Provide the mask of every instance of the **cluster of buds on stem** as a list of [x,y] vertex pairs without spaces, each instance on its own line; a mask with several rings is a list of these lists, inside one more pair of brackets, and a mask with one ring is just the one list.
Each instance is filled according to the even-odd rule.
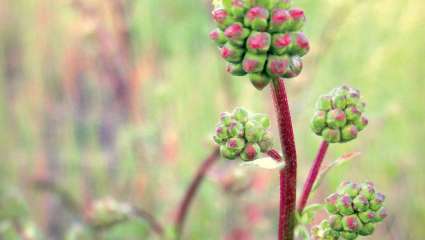
[[350,141],[356,138],[359,132],[363,130],[368,125],[368,120],[363,113],[365,109],[365,103],[361,101],[360,92],[356,89],[346,86],[342,86],[332,90],[329,94],[320,97],[316,105],[317,110],[312,119],[311,123],[311,127],[314,133],[323,137],[324,140],[331,143],[341,143]]
[[374,184],[370,182],[359,184],[348,181],[341,184],[337,192],[332,194],[325,199],[325,206],[330,215],[328,219],[324,220],[311,230],[315,240],[335,240],[344,239],[351,240],[355,239],[359,236],[366,236],[371,235],[374,231],[376,223],[381,222],[387,215],[386,209],[383,206],[385,196],[375,190]]
[[130,205],[123,203],[118,202],[111,198],[108,198],[95,201],[89,213],[89,222],[92,226],[97,228],[108,227],[115,224],[120,223],[129,219],[131,215],[132,209]]
[[251,82],[256,88],[260,90],[267,86],[271,79],[279,77],[288,78],[292,78],[298,76],[302,70],[303,64],[301,59],[310,49],[309,43],[305,35],[300,31],[304,25],[305,19],[303,10],[290,7],[290,0],[233,0],[228,4],[220,5],[212,12],[213,18],[217,24],[218,28],[214,29],[210,34],[210,38],[216,42],[219,47],[221,55],[228,63],[227,71],[233,75],[238,76],[248,75]]
[[270,121],[269,117],[263,114],[253,114],[240,107],[235,109],[232,113],[225,112],[221,114],[220,121],[217,126],[214,138],[215,142],[220,145],[220,152],[222,156],[230,160],[235,159],[238,157],[245,161],[250,161],[255,159],[260,152],[267,152],[272,146],[272,139],[270,129]]

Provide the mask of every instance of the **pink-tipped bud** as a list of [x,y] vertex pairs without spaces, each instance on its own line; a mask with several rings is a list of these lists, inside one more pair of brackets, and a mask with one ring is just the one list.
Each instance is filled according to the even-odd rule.
[[289,11],[282,9],[274,9],[272,13],[270,21],[269,32],[275,33],[279,33],[284,32],[289,30],[291,25],[291,17]]
[[290,49],[290,47],[292,40],[291,35],[288,33],[284,34],[274,34],[272,38],[272,42],[271,47],[273,52],[278,55],[282,55],[288,53]]
[[248,52],[249,51],[255,53],[265,53],[269,50],[271,42],[271,37],[269,33],[263,32],[252,32],[248,38],[247,43]]
[[289,64],[289,60],[287,56],[277,56],[271,55],[270,57],[269,55],[267,66],[267,72],[269,75],[278,77],[283,76],[286,72],[287,74]]

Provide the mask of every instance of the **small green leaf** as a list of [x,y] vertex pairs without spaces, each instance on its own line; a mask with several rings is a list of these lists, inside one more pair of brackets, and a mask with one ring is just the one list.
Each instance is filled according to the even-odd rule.
[[330,170],[334,169],[336,167],[340,166],[357,157],[361,155],[361,152],[350,152],[343,155],[334,161],[330,164],[323,170],[322,170],[315,183],[313,187],[313,193],[318,188],[323,181],[326,176]]
[[302,214],[301,215],[299,214],[297,215],[297,219],[300,224],[310,224],[314,218],[316,213],[320,210],[323,209],[323,205],[321,204],[313,204],[309,205],[304,209]]
[[252,167],[252,166],[270,170],[282,170],[285,166],[286,165],[284,161],[281,161],[279,162],[270,157],[266,157],[264,158],[260,158],[252,161],[241,163],[241,166],[248,166]]

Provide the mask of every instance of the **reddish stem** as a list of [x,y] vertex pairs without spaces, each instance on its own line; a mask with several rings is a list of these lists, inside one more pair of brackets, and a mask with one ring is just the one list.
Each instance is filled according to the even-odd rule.
[[287,96],[283,79],[278,78],[273,80],[272,91],[273,99],[277,117],[281,146],[285,157],[286,167],[280,171],[280,210],[279,215],[278,238],[280,240],[294,240],[295,217],[296,195],[297,162],[296,153],[296,148],[294,138],[292,123]]
[[206,174],[213,164],[215,162],[219,159],[219,149],[217,146],[213,151],[202,163],[198,170],[185,194],[185,195],[179,207],[175,224],[176,236],[177,239],[180,239],[182,234],[183,229],[185,220],[191,203],[199,187],[206,175]]
[[307,202],[313,186],[316,180],[320,170],[320,168],[326,154],[329,144],[328,142],[324,141],[322,141],[322,142],[312,166],[309,172],[308,176],[304,185],[302,194],[299,200],[298,209],[299,214],[300,212],[301,214],[305,207]]
[[278,162],[282,161],[282,157],[281,156],[275,149],[271,149],[265,153],[267,154],[267,155]]
[[134,208],[135,215],[138,217],[147,221],[153,231],[160,236],[162,236],[164,232],[164,230],[162,226],[153,215],[152,215],[148,212],[142,209],[136,208]]

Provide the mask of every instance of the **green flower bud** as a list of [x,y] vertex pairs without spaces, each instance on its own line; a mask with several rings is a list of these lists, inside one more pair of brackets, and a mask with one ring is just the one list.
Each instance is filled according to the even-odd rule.
[[210,39],[214,41],[219,47],[222,47],[227,41],[226,36],[225,38],[224,32],[217,28],[210,32],[209,35]]
[[357,131],[362,131],[368,124],[368,119],[366,117],[362,116],[362,117],[354,121],[354,123],[356,127],[359,130]]
[[243,137],[244,135],[244,128],[243,124],[236,120],[232,120],[232,121],[228,127],[227,128],[227,133],[229,137]]
[[386,208],[382,207],[376,212],[376,215],[375,222],[380,222],[384,220],[388,215]]
[[224,124],[219,124],[216,128],[216,136],[219,138],[224,139],[228,138],[226,126],[222,125]]
[[277,0],[275,4],[275,8],[288,9],[289,9],[289,8],[291,5],[291,1],[289,0]]
[[344,231],[355,232],[361,227],[361,223],[357,216],[355,215],[352,215],[348,216],[344,216],[342,219],[342,223]]
[[352,106],[348,106],[345,110],[345,114],[347,118],[347,120],[352,121],[354,121],[360,118],[361,114],[361,112],[356,108],[358,107]]
[[334,214],[338,213],[337,204],[338,200],[341,196],[341,195],[337,193],[333,193],[325,199],[325,207],[329,213]]
[[221,56],[226,60],[229,62],[234,63],[239,63],[242,59],[244,52],[244,50],[231,44],[228,42],[220,49],[221,53]]
[[356,138],[358,133],[358,131],[356,127],[354,125],[350,124],[346,126],[341,130],[342,141],[345,142],[347,142]]
[[267,57],[266,55],[260,55],[248,52],[244,57],[242,64],[243,70],[248,73],[259,73],[263,71],[264,67]]
[[358,234],[354,232],[342,231],[340,237],[341,235],[342,239],[351,240],[353,240],[357,238]]
[[245,161],[251,161],[255,159],[258,154],[261,150],[258,144],[254,143],[248,143],[243,151],[240,155],[241,159]]
[[323,95],[319,97],[319,99],[316,104],[316,108],[319,110],[324,111],[328,111],[332,109],[332,97],[328,95]]
[[289,69],[289,60],[288,56],[283,56],[271,55],[268,57],[267,68],[267,73],[271,76],[276,77],[280,77],[287,73]]
[[267,29],[269,14],[268,10],[262,7],[258,6],[257,6],[248,10],[248,11],[245,16],[244,21],[244,25],[250,27],[254,30],[259,31],[264,31]]
[[243,18],[245,14],[247,9],[246,7],[247,7],[242,0],[232,0],[232,3],[230,9],[231,14],[236,18],[239,19]]
[[220,152],[223,157],[227,159],[232,160],[236,158],[238,154],[234,151],[226,147],[226,145],[221,145],[220,148]]
[[232,116],[231,114],[227,112],[224,112],[220,114],[220,118],[221,122],[225,125],[223,126],[229,126],[232,121]]
[[265,54],[270,49],[271,41],[271,36],[269,33],[265,32],[257,32],[253,31],[249,36],[246,43],[247,48],[249,52],[260,54]]
[[300,32],[295,33],[291,34],[291,43],[290,50],[292,54],[297,55],[302,57],[303,56],[308,53],[308,52],[310,48],[309,42],[304,33]]
[[372,200],[374,198],[375,190],[374,184],[370,182],[366,182],[366,183],[361,184],[361,187],[360,194],[364,196],[369,200]]
[[275,8],[272,12],[270,20],[269,28],[269,32],[274,33],[278,33],[287,32],[291,27],[292,22],[291,20],[291,16],[288,10],[280,8]]
[[233,137],[235,138],[230,138],[227,142],[226,147],[231,151],[235,153],[236,155],[240,153],[244,148],[246,144],[245,145],[245,140],[243,138]]
[[369,206],[369,202],[367,197],[363,195],[358,195],[358,196],[354,198],[353,203],[355,210],[357,210],[359,212],[363,212],[368,210]]
[[259,90],[261,90],[263,89],[270,83],[271,79],[271,78],[264,74],[260,73],[250,73],[249,76],[250,81],[255,88]]
[[367,211],[359,213],[358,216],[361,221],[365,224],[373,222],[376,220],[376,213],[370,210],[367,210]]
[[234,109],[233,114],[234,118],[238,121],[242,123],[246,123],[248,120],[248,118],[249,114],[247,110],[241,107],[238,107]]
[[252,118],[254,120],[260,123],[264,129],[266,129],[270,128],[271,124],[270,118],[265,114],[254,114]]
[[214,142],[220,145],[226,142],[226,139],[219,138],[218,136],[213,136],[213,138]]
[[359,104],[360,102],[360,94],[359,90],[351,88],[350,88],[348,92],[346,101],[348,106],[355,106]]
[[357,107],[360,112],[364,112],[365,111],[366,103],[364,102],[358,102],[355,106]]
[[227,68],[226,66],[226,71],[234,76],[242,76],[246,75],[246,73],[243,68],[242,65],[243,64],[238,64],[228,63]]
[[379,210],[382,206],[384,201],[385,201],[385,195],[382,194],[382,193],[376,192],[373,198],[370,202],[370,209],[374,210],[375,211]]
[[265,153],[266,152],[272,148],[273,144],[272,137],[272,135],[268,130],[265,135],[264,135],[262,139],[258,144],[260,146],[261,152]]
[[345,108],[347,105],[347,100],[345,95],[334,95],[332,100],[333,102],[333,107],[336,108],[341,109],[345,109]]
[[337,208],[339,213],[346,216],[354,213],[354,209],[352,207],[352,201],[351,197],[347,194],[346,194],[342,196],[337,200],[336,205]]
[[243,47],[244,43],[245,43],[245,39],[249,36],[250,32],[248,29],[244,28],[242,24],[238,22],[234,22],[236,23],[233,23],[225,29],[224,34],[230,42],[237,46],[242,47]]
[[224,30],[227,27],[234,22],[234,20],[228,13],[225,9],[219,8],[214,10],[213,9],[212,16],[213,18],[216,22],[220,29]]
[[330,143],[336,143],[340,141],[341,139],[341,135],[340,130],[328,128],[326,128],[322,131],[322,135],[324,139],[324,140]]
[[346,194],[352,198],[355,198],[359,193],[361,188],[359,184],[351,182],[352,181],[345,181],[347,182],[343,182],[339,188],[339,192],[342,194]]
[[339,109],[334,109],[328,112],[326,121],[328,126],[331,128],[340,128],[344,127],[347,121],[345,115],[344,111],[343,111]]
[[303,26],[304,24],[306,19],[303,10],[299,8],[293,8],[289,10],[289,13],[291,17],[291,31],[296,31],[300,30]]
[[329,223],[331,228],[335,230],[340,231],[343,229],[342,220],[342,216],[338,215],[331,215],[329,218]]
[[326,126],[326,112],[324,111],[317,111],[314,115],[311,121],[311,127],[313,131],[314,132],[319,135],[321,134],[323,130]]
[[289,65],[288,70],[283,76],[283,77],[288,78],[293,78],[298,76],[301,72],[303,67],[303,63],[301,58],[298,56],[294,56],[289,59]]
[[359,232],[358,230],[359,235],[363,236],[367,236],[373,234],[375,228],[373,223],[367,223],[360,227]]
[[274,54],[279,55],[283,55],[289,53],[292,41],[291,36],[289,33],[284,33],[286,34],[275,34],[272,36],[271,47],[272,50]]
[[265,135],[265,131],[263,127],[262,127],[260,123],[253,121],[248,121],[245,125],[245,137],[248,142],[253,143],[261,141],[263,136]]

